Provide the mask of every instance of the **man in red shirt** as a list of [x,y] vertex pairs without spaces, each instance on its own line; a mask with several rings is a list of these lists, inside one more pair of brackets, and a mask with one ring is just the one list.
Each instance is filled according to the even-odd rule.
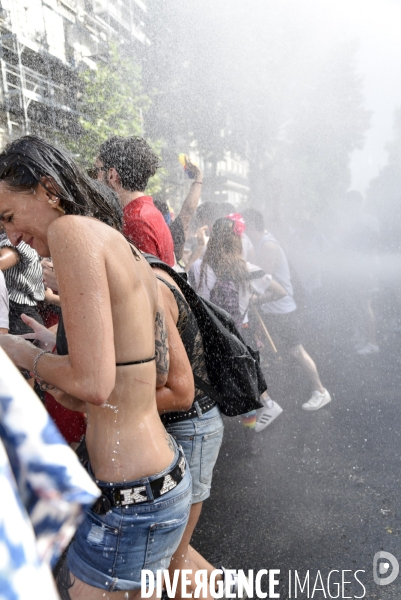
[[105,183],[117,193],[123,210],[124,228],[124,233],[136,247],[142,251],[155,255],[172,267],[175,263],[173,242],[171,234],[162,214],[154,205],[152,197],[144,195],[149,179],[155,174],[159,165],[159,159],[144,139],[136,136],[126,137],[113,136],[101,145],[96,162],[97,178]]

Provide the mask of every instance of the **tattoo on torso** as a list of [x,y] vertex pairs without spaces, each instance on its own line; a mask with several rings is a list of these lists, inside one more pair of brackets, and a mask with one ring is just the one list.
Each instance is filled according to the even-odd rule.
[[167,332],[164,321],[162,313],[158,310],[156,313],[155,330],[155,343],[156,363],[157,375],[164,377],[168,372],[169,367],[168,358]]

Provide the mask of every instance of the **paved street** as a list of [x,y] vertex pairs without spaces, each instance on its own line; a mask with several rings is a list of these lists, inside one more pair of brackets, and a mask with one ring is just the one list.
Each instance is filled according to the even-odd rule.
[[[226,418],[225,437],[215,472],[211,497],[206,503],[193,541],[196,548],[216,566],[239,569],[281,569],[281,598],[288,598],[288,570],[297,570],[303,580],[310,569],[310,598],[329,598],[326,582],[330,570],[365,570],[358,576],[366,588],[365,598],[372,600],[393,600],[401,598],[401,576],[389,586],[377,586],[373,581],[372,563],[374,554],[381,550],[391,552],[401,561],[401,524],[400,487],[401,423],[400,406],[401,386],[400,353],[401,333],[393,333],[387,323],[380,338],[381,354],[363,357],[356,355],[344,332],[331,323],[330,332],[322,330],[319,343],[312,339],[306,346],[316,360],[324,383],[332,394],[333,402],[317,412],[305,413],[300,406],[308,397],[309,389],[296,366],[273,360],[268,372],[270,393],[284,409],[283,414],[260,434],[244,429],[237,418]],[[354,583],[345,587],[344,597],[362,596],[363,590],[349,571],[344,578]],[[318,569],[322,574],[326,595],[321,591],[312,592]],[[298,591],[298,598],[308,598],[306,594]],[[331,587],[332,597],[336,597],[336,587]]]

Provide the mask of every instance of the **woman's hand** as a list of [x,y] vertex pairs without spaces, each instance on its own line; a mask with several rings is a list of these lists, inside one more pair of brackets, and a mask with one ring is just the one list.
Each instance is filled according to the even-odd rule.
[[202,180],[202,172],[198,166],[190,161],[190,160],[187,155],[185,158],[185,169],[188,176],[188,177],[196,182],[201,182]]
[[56,278],[52,261],[48,258],[46,258],[41,261],[41,263],[43,274],[43,280],[45,287],[50,288],[54,292],[58,292],[58,283]]
[[208,237],[206,233],[207,229],[208,231],[208,226],[206,225],[199,228],[196,233],[197,241],[197,246],[200,248],[204,248],[207,244],[209,238]]
[[21,368],[27,368],[25,365],[27,351],[34,350],[36,349],[28,342],[20,338],[20,336],[16,336],[8,334],[2,334],[0,337],[0,346],[6,353],[15,365]]
[[26,325],[32,329],[33,329],[33,333],[29,333],[18,336],[19,337],[26,340],[38,340],[39,343],[36,345],[43,350],[52,351],[56,343],[56,335],[34,319],[22,313],[21,318]]

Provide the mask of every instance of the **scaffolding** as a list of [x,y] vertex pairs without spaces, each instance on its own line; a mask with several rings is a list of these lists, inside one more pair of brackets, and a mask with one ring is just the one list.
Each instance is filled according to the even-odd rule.
[[[131,48],[133,42],[141,45],[150,43],[143,30],[143,19],[146,12],[146,4],[141,0],[85,0],[85,8],[75,0],[37,0],[38,10],[42,10],[43,26],[40,33],[35,33],[24,25],[21,8],[26,8],[31,0],[26,0],[27,4],[23,4],[23,0],[8,0],[7,9],[0,7],[0,59],[1,77],[0,118],[9,140],[24,134],[35,133],[76,135],[82,131],[79,123],[78,98],[80,86],[74,52],[78,52],[78,61],[87,58],[96,62],[104,59],[102,52],[107,57],[107,39],[114,38],[127,48]],[[54,46],[50,50],[48,41],[54,44],[49,37],[48,25],[45,21],[45,9],[49,15],[49,10],[62,19],[65,41],[59,59],[54,54]],[[88,46],[86,55],[81,51],[84,45]],[[62,57],[69,56],[69,65]]]
[[76,102],[77,77],[73,70],[47,52],[45,43],[35,43],[22,37],[15,32],[17,28],[10,13],[1,8],[0,19],[0,60],[2,87],[2,112],[5,117],[5,122],[8,139],[11,140],[21,135],[32,133],[43,129],[55,132],[77,129],[78,112],[75,110]]
[[146,4],[140,0],[92,0],[92,10],[94,15],[105,23],[110,28],[116,32],[121,33],[129,39],[133,37],[145,44],[150,43],[144,32],[142,19],[147,10]]

